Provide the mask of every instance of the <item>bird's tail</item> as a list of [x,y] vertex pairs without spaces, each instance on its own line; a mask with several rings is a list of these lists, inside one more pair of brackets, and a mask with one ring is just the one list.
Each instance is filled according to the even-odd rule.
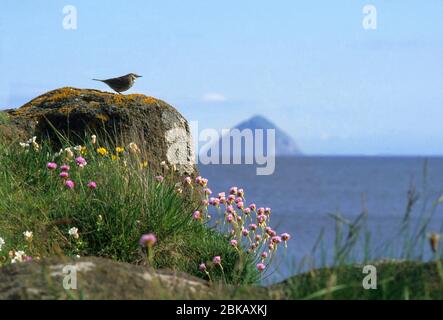
[[95,81],[99,81],[103,82],[103,80],[97,79],[91,79]]

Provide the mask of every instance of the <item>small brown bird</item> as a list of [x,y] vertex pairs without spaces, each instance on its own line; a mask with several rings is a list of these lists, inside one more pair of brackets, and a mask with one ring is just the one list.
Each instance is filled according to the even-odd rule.
[[142,77],[142,76],[132,73],[128,74],[120,77],[103,80],[97,79],[92,79],[92,80],[104,82],[106,84],[115,91],[120,94],[125,91],[131,88],[137,78]]

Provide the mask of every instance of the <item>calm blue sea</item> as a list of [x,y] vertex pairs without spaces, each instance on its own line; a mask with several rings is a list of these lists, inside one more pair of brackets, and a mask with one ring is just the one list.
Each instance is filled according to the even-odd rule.
[[[421,213],[429,212],[433,202],[443,195],[443,157],[282,157],[276,159],[276,168],[274,174],[269,176],[257,176],[254,165],[199,165],[201,175],[209,179],[209,187],[216,193],[227,190],[232,186],[245,188],[247,203],[254,202],[259,206],[272,207],[272,224],[278,232],[289,232],[292,236],[287,253],[278,264],[277,270],[269,277],[268,281],[278,281],[296,272],[303,258],[309,257],[312,249],[323,228],[324,232],[323,250],[330,258],[334,252],[335,224],[329,214],[339,212],[350,221],[358,216],[365,206],[368,212],[368,230],[372,236],[370,242],[374,257],[396,257],[398,251],[377,251],[380,246],[397,241],[396,235],[406,210],[408,192],[413,186],[420,197],[411,215],[418,218]],[[441,206],[436,209],[427,232],[441,232],[443,211]]]

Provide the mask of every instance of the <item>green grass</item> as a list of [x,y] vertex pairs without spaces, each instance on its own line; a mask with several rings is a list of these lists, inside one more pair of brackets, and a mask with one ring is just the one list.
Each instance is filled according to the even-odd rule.
[[[87,152],[84,156],[88,163],[83,169],[79,168],[72,159],[66,160],[64,155],[56,156],[49,146],[43,144],[37,152],[31,147],[24,149],[17,144],[9,146],[0,143],[0,227],[0,235],[6,242],[0,254],[0,264],[8,262],[8,250],[22,250],[35,259],[56,255],[100,256],[137,264],[147,264],[146,254],[138,244],[141,234],[154,233],[159,240],[153,249],[152,267],[174,269],[205,278],[205,274],[198,271],[198,264],[207,261],[213,280],[222,280],[232,284],[253,283],[259,278],[253,264],[253,259],[246,255],[240,259],[239,253],[230,246],[226,235],[193,220],[192,213],[201,205],[197,199],[201,191],[197,189],[185,190],[179,194],[176,186],[177,178],[172,170],[163,173],[165,180],[159,183],[155,178],[157,172],[150,172],[149,168],[141,168],[142,157],[129,154],[122,155],[120,160],[112,160],[110,156],[100,156],[92,145],[86,141]],[[53,171],[46,168],[47,163],[53,161],[60,165],[66,163],[70,165],[70,177],[75,183],[74,189],[70,190],[64,186],[63,179],[59,177],[59,168]],[[221,255],[224,275],[219,267],[211,266],[210,262],[215,255]],[[68,230],[73,227],[78,228],[81,237],[77,240],[68,235]],[[27,230],[34,232],[32,242],[24,240],[23,232]],[[98,188],[92,191],[86,186],[89,181],[96,181]]]
[[437,261],[425,263],[410,261],[389,261],[380,263],[373,263],[377,270],[377,289],[364,289],[362,283],[365,276],[362,265],[352,265],[330,268],[319,269],[289,278],[280,284],[272,286],[272,290],[276,292],[281,291],[281,296],[287,299],[365,299],[378,300],[389,299],[393,300],[426,299],[443,299],[443,282],[442,261]]
[[4,125],[9,123],[9,119],[6,113],[1,111],[0,112],[0,125]]
[[[424,194],[411,189],[408,195],[404,217],[397,231],[392,233],[392,241],[380,248],[371,248],[367,222],[368,212],[364,209],[352,222],[338,213],[330,214],[335,222],[335,238],[332,252],[326,252],[322,233],[313,249],[309,260],[299,262],[294,274],[306,269],[310,271],[291,277],[282,283],[266,288],[257,286],[259,276],[254,266],[259,260],[256,254],[247,254],[245,250],[235,250],[229,243],[232,226],[227,224],[217,230],[193,219],[193,211],[202,210],[201,199],[208,199],[200,186],[187,187],[171,168],[158,172],[142,167],[143,155],[127,153],[120,155],[119,159],[100,155],[90,141],[85,140],[87,166],[79,168],[73,158],[67,159],[66,154],[56,155],[49,145],[44,144],[35,151],[32,145],[24,149],[18,143],[8,144],[0,143],[0,236],[6,241],[0,253],[0,266],[10,263],[9,251],[22,250],[35,259],[56,256],[96,256],[163,269],[172,269],[208,279],[206,274],[197,270],[201,261],[207,264],[214,286],[213,298],[246,299],[443,299],[443,270],[440,260],[442,248],[435,252],[434,261],[425,262],[429,249],[429,225],[443,199],[427,201]],[[374,264],[377,268],[377,290],[363,290],[362,281],[365,275],[361,272],[364,264]],[[52,171],[46,168],[48,162],[55,162],[59,165],[66,163],[71,166],[70,177],[76,184],[73,190],[67,189],[59,175],[60,169]],[[151,260],[138,243],[140,235],[153,232],[158,238]],[[67,233],[71,227],[79,228],[80,238],[76,240]],[[210,262],[217,255],[222,257],[223,270]],[[419,195],[424,200],[417,220],[415,218]],[[33,231],[33,241],[26,241],[22,233],[28,230]],[[373,262],[387,256],[406,261]],[[97,182],[97,189],[91,190],[86,186],[89,181]],[[164,176],[163,183],[156,180],[157,174]],[[108,151],[115,154],[114,149],[105,144]],[[332,262],[325,257],[332,253]],[[267,248],[259,247],[258,254]],[[74,151],[77,157],[83,151]]]

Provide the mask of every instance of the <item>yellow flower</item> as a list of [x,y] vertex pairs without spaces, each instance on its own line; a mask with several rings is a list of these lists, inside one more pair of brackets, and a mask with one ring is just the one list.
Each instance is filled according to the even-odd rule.
[[116,152],[117,154],[122,153],[125,151],[123,147],[116,147]]
[[86,146],[82,146],[81,151],[80,150],[81,155],[86,155],[87,153],[87,147]]
[[108,152],[106,148],[102,147],[101,147],[97,149],[97,152],[101,155],[103,156],[108,154]]
[[111,155],[111,160],[113,160],[114,161],[119,159],[120,158],[116,155]]
[[143,169],[148,167],[148,162],[146,161],[144,161],[140,163],[140,169]]

